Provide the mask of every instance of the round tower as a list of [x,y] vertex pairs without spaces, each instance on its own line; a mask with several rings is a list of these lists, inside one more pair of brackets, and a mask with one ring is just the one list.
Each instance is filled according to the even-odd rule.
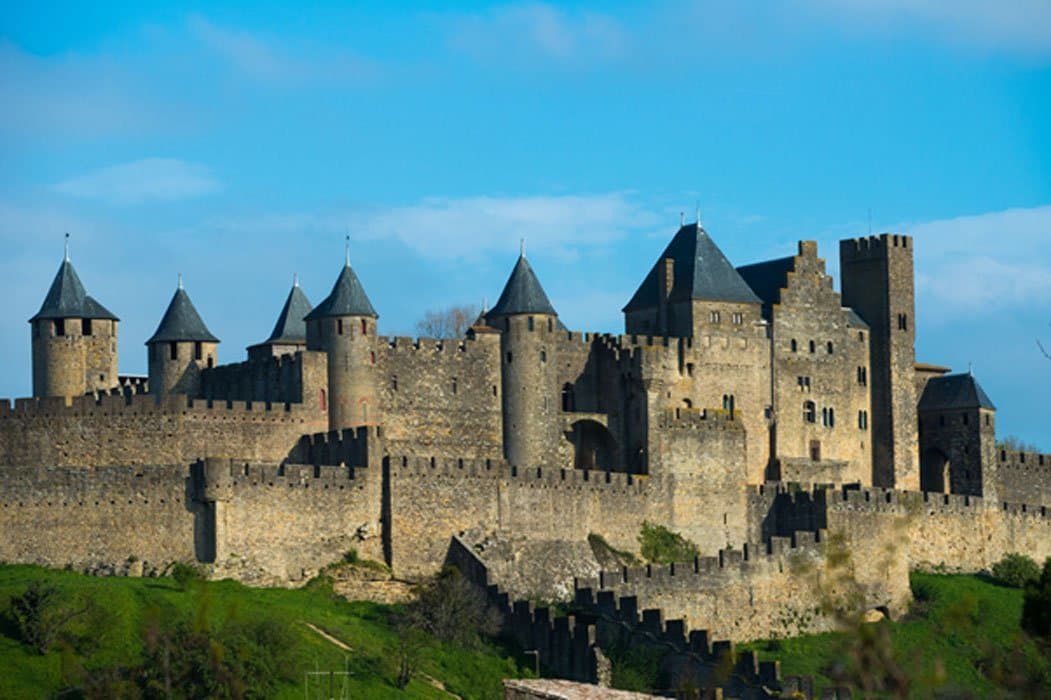
[[74,397],[97,391],[105,391],[118,385],[118,371],[117,334],[119,319],[87,294],[70,260],[67,246],[66,255],[39,311],[30,320],[32,341],[33,393],[35,397],[59,396]]
[[207,328],[182,285],[181,277],[179,285],[156,331],[146,343],[148,351],[149,392],[160,397],[170,394],[185,394],[191,396],[199,396],[201,388],[201,371],[217,364],[217,348],[219,341]]
[[381,413],[375,368],[377,348],[377,314],[350,264],[349,256],[329,295],[305,317],[307,349],[326,352],[328,360],[328,397],[321,397],[321,407],[328,410],[330,430],[334,430],[381,422]]
[[527,260],[523,250],[497,303],[486,317],[488,324],[501,332],[501,365],[504,424],[504,456],[515,466],[530,467],[554,463],[560,435],[556,347],[560,325],[557,314]]

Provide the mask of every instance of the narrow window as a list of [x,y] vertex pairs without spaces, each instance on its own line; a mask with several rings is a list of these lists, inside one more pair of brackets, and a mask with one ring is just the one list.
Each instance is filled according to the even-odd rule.
[[214,357],[210,355],[207,359],[207,367],[211,369],[214,365]]
[[553,319],[549,318],[548,321],[548,332],[553,332],[554,328]]
[[529,316],[527,326],[528,324],[528,331],[532,332],[533,330],[534,332],[534,318],[533,316]]
[[721,315],[719,311],[710,311],[710,319],[711,323],[716,324],[720,323]]
[[794,339],[792,339],[790,344],[791,350],[792,353],[797,352],[798,348],[797,341]]
[[732,395],[723,395],[723,409],[729,413],[731,420],[734,416],[735,408],[735,397]]
[[741,325],[743,322],[743,313],[732,313],[732,323],[735,325]]
[[858,338],[859,342],[864,342],[865,338],[865,335],[863,331],[859,331],[858,334]]
[[858,427],[863,430],[868,428],[868,420],[867,411],[861,410],[858,415]]
[[65,336],[65,319],[56,319],[55,322],[55,336]]
[[178,359],[177,350],[177,346],[176,342],[170,342],[169,345],[170,360],[174,360]]
[[513,354],[509,351],[506,355],[506,360],[507,364],[511,364],[513,359]]
[[827,353],[829,354],[833,354],[834,350],[833,344],[830,340],[828,343],[827,341]]
[[689,377],[693,377],[694,371],[694,364],[692,363],[687,363],[686,366],[687,374]]
[[822,425],[826,427],[829,425],[828,408],[825,406],[822,410]]
[[363,336],[367,335],[367,323],[366,319],[362,318],[360,322],[361,326],[361,333]]
[[457,378],[454,377],[452,380],[452,384],[451,386],[452,392],[454,395],[458,393],[458,383]]
[[338,318],[337,323],[337,334],[342,336],[343,332],[343,320]]
[[547,359],[546,352],[545,350],[541,350],[540,353],[540,362],[545,363]]
[[828,427],[834,427],[835,423],[835,419],[834,408],[829,407],[828,412]]
[[985,425],[988,426],[990,425],[990,417],[987,413],[985,416]]
[[91,336],[93,333],[92,319],[82,319],[82,331],[83,335],[87,336]]
[[814,401],[805,401],[803,404],[803,418],[805,423],[816,423],[816,407]]
[[202,344],[200,341],[196,341],[194,345],[194,360],[202,360]]
[[858,384],[863,386],[867,385],[867,368],[863,367],[857,367],[857,378]]
[[815,341],[811,340],[810,342],[809,340],[809,352],[813,355],[816,351],[816,345]]
[[812,440],[809,446],[810,450],[810,459],[813,461],[821,461],[821,448],[820,441]]
[[498,394],[498,390],[496,385],[494,384],[491,389],[492,390],[492,394],[495,398]]
[[319,398],[320,410],[325,411],[327,410],[327,406],[326,393],[325,389],[319,389]]
[[376,360],[376,356],[374,351],[370,351],[370,360],[371,364],[375,364]]
[[398,380],[396,375],[392,375],[391,380],[391,390],[395,392],[398,391]]
[[908,330],[908,320],[906,314],[898,314],[898,330]]

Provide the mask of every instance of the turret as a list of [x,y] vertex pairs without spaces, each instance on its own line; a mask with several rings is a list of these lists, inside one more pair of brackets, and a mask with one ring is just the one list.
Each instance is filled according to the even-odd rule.
[[515,466],[530,467],[553,462],[560,436],[557,378],[556,335],[561,326],[556,313],[526,258],[523,250],[498,301],[486,317],[487,325],[501,331],[501,353],[504,449],[506,458]]
[[349,256],[329,295],[305,317],[307,349],[327,352],[328,358],[328,380],[329,394],[327,402],[330,429],[335,430],[379,422],[381,417],[377,382],[375,374],[377,321],[378,316],[350,264]]
[[87,294],[70,260],[67,246],[66,255],[37,314],[30,319],[32,340],[33,392],[34,397],[62,396],[67,398],[109,389],[118,385],[118,359],[117,346],[118,318]]
[[997,486],[998,481],[995,436],[995,406],[970,372],[933,377],[927,381],[918,405],[919,421],[920,486],[923,491],[962,494],[980,496],[991,501],[998,499]]
[[920,486],[918,444],[917,402],[915,382],[915,316],[912,237],[885,233],[881,235],[840,241],[840,260],[843,304],[854,309],[870,327],[870,375],[872,419],[873,483],[877,486],[917,491]]
[[292,287],[280,312],[272,332],[266,340],[247,348],[249,359],[257,359],[294,353],[307,348],[305,316],[312,310],[312,305],[302,290],[296,276]]
[[215,366],[219,340],[208,330],[182,285],[181,277],[179,285],[155,333],[146,343],[148,352],[149,392],[160,397],[170,393],[197,396],[201,390],[201,370]]

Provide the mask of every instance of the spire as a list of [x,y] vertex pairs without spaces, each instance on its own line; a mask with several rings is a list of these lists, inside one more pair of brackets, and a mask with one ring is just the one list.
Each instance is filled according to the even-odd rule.
[[531,313],[557,315],[533,270],[522,252],[497,302],[488,314],[490,316]]
[[67,235],[67,245],[63,261],[50,287],[39,311],[29,321],[70,318],[99,319],[120,321],[115,315],[86,293],[85,289],[70,260]]
[[159,342],[191,341],[216,343],[220,342],[207,328],[182,285],[180,275],[180,283],[156,331],[146,343],[147,345]]
[[367,316],[379,318],[360,281],[349,263],[349,235],[348,237],[348,260],[339,275],[329,295],[305,316],[307,320],[341,316]]
[[674,286],[669,297],[670,302],[694,300],[723,301],[745,303],[762,303],[756,295],[699,223],[682,226],[652,268],[623,311],[630,311],[657,307],[660,299],[660,266],[668,257],[674,260]]
[[279,314],[271,334],[261,345],[272,344],[286,344],[293,345],[306,343],[306,332],[305,317],[312,311],[312,306],[309,300],[298,284],[298,275],[294,278],[294,283]]

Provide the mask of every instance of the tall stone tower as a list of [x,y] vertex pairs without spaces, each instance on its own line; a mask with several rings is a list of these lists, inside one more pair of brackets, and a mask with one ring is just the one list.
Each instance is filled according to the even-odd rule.
[[872,398],[873,483],[878,486],[919,491],[917,399],[915,385],[915,318],[912,237],[885,233],[878,236],[840,241],[840,254],[843,303],[856,311],[870,327],[870,370]]
[[968,374],[951,374],[930,379],[926,384],[918,404],[919,417],[920,471],[921,487],[923,491],[973,495],[997,501],[997,469],[995,427],[995,406],[972,375]]
[[488,324],[501,332],[501,366],[505,456],[514,466],[531,467],[546,463],[557,448],[559,439],[556,336],[561,326],[556,313],[525,256],[523,250],[498,301],[486,317]]
[[201,388],[201,371],[216,365],[218,339],[208,330],[185,290],[180,279],[179,285],[156,331],[146,343],[148,351],[149,392],[160,397],[171,394],[199,395]]
[[328,359],[328,378],[329,396],[321,401],[324,409],[327,404],[330,430],[334,430],[381,422],[378,386],[375,368],[376,358],[377,314],[350,263],[349,256],[329,295],[305,317],[307,350],[326,351]]
[[67,247],[66,255],[37,314],[30,319],[32,340],[33,397],[63,396],[73,397],[118,386],[117,334],[119,319],[87,294],[70,260]]

